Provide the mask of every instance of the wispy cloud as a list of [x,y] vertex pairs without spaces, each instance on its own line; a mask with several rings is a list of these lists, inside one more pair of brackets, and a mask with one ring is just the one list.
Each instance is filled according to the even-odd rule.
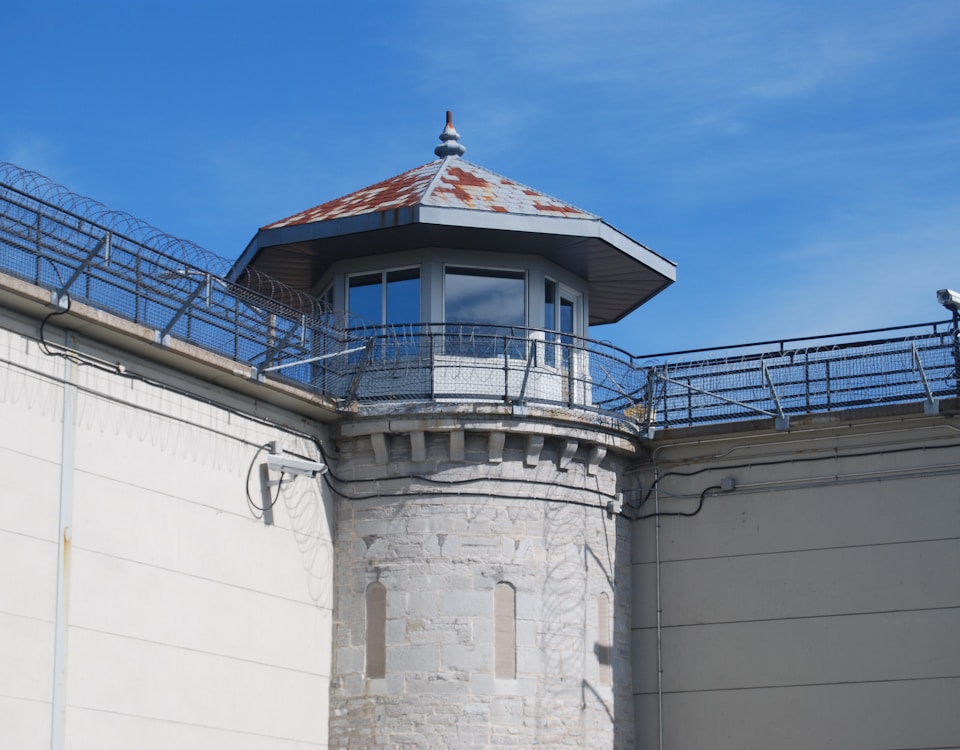
[[[927,309],[930,287],[960,285],[949,278],[956,236],[960,181],[960,4],[954,0],[843,0],[724,0],[517,0],[513,2],[420,0],[412,3],[382,3],[359,23],[352,7],[303,3],[299,13],[235,9],[222,36],[223,14],[199,6],[183,53],[153,64],[182,30],[176,17],[133,8],[122,18],[101,8],[47,16],[25,3],[11,5],[8,24],[45,35],[45,55],[32,57],[31,34],[13,35],[0,53],[6,61],[33,60],[7,82],[7,101],[20,103],[0,117],[0,158],[10,159],[224,254],[236,253],[260,225],[428,161],[446,109],[453,109],[470,159],[606,217],[617,226],[680,264],[678,284],[624,323],[624,345],[643,350],[649,336],[694,345],[855,326],[869,317],[897,323],[894,306],[871,310],[843,300],[844,281],[856,278],[895,298],[910,295],[918,306],[895,309],[909,319]],[[81,24],[109,28],[129,64],[118,67],[115,46],[84,48]],[[256,52],[234,43],[239,38],[257,38]],[[93,84],[79,89],[64,69]],[[122,89],[122,107],[109,95]]]
[[57,176],[58,180],[66,179],[62,159],[62,149],[55,141],[48,136],[43,134],[25,132],[18,129],[11,132],[0,133],[0,152],[3,160],[42,174]]

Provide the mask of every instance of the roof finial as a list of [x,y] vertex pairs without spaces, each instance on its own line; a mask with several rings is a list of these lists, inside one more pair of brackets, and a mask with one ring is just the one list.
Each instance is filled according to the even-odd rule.
[[452,111],[446,111],[446,125],[439,137],[443,143],[435,148],[434,152],[438,157],[457,156],[461,156],[465,153],[466,148],[458,142],[460,137],[455,128],[452,121]]

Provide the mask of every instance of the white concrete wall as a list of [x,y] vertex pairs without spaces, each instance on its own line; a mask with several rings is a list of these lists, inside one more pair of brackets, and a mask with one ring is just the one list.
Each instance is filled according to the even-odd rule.
[[[661,511],[692,511],[703,489],[734,478],[738,489],[725,493],[710,492],[698,516],[660,518],[664,748],[826,748],[960,748],[960,575],[960,422],[954,417],[901,416],[882,409],[833,421],[828,416],[796,421],[790,434],[720,428],[661,436],[655,445]],[[640,748],[658,748],[655,519],[635,522],[633,655],[636,713]],[[652,486],[652,470],[643,474],[644,491]],[[654,511],[652,496],[642,512]]]
[[[0,650],[0,748],[307,748],[326,747],[332,623],[332,539],[329,507],[318,482],[301,477],[283,489],[270,526],[253,516],[245,495],[248,469],[265,442],[278,439],[287,449],[316,456],[316,447],[275,424],[296,424],[296,417],[220,393],[236,412],[140,381],[41,354],[36,341],[37,321],[0,312]],[[75,345],[105,359],[125,362],[129,370],[207,393],[209,389],[118,352],[99,349],[80,339]],[[255,466],[249,486],[259,503],[260,474]]]

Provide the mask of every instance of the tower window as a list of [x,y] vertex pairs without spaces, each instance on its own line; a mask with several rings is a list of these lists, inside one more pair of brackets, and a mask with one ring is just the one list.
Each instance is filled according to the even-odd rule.
[[503,356],[505,351],[512,357],[519,358],[525,356],[526,294],[526,277],[524,272],[448,266],[445,270],[444,287],[444,318],[446,334],[446,353],[459,356],[484,357]]
[[379,325],[412,324],[420,323],[420,269],[415,267],[348,276],[348,291],[347,308],[352,315],[360,318],[352,325],[362,325],[367,322]]
[[495,677],[503,679],[516,679],[516,591],[511,584],[502,581],[496,585],[494,593],[494,640],[495,662]]
[[386,588],[381,582],[373,582],[367,587],[366,594],[366,675],[368,679],[385,678],[385,640],[386,618]]

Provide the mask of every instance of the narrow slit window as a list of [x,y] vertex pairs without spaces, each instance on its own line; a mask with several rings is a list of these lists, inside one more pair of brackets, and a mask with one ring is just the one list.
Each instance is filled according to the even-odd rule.
[[494,625],[495,677],[502,679],[516,679],[516,591],[510,583],[501,582],[496,585],[494,595]]
[[386,588],[381,582],[374,582],[367,587],[366,596],[366,675],[368,679],[379,679],[385,677],[385,650],[386,602]]

